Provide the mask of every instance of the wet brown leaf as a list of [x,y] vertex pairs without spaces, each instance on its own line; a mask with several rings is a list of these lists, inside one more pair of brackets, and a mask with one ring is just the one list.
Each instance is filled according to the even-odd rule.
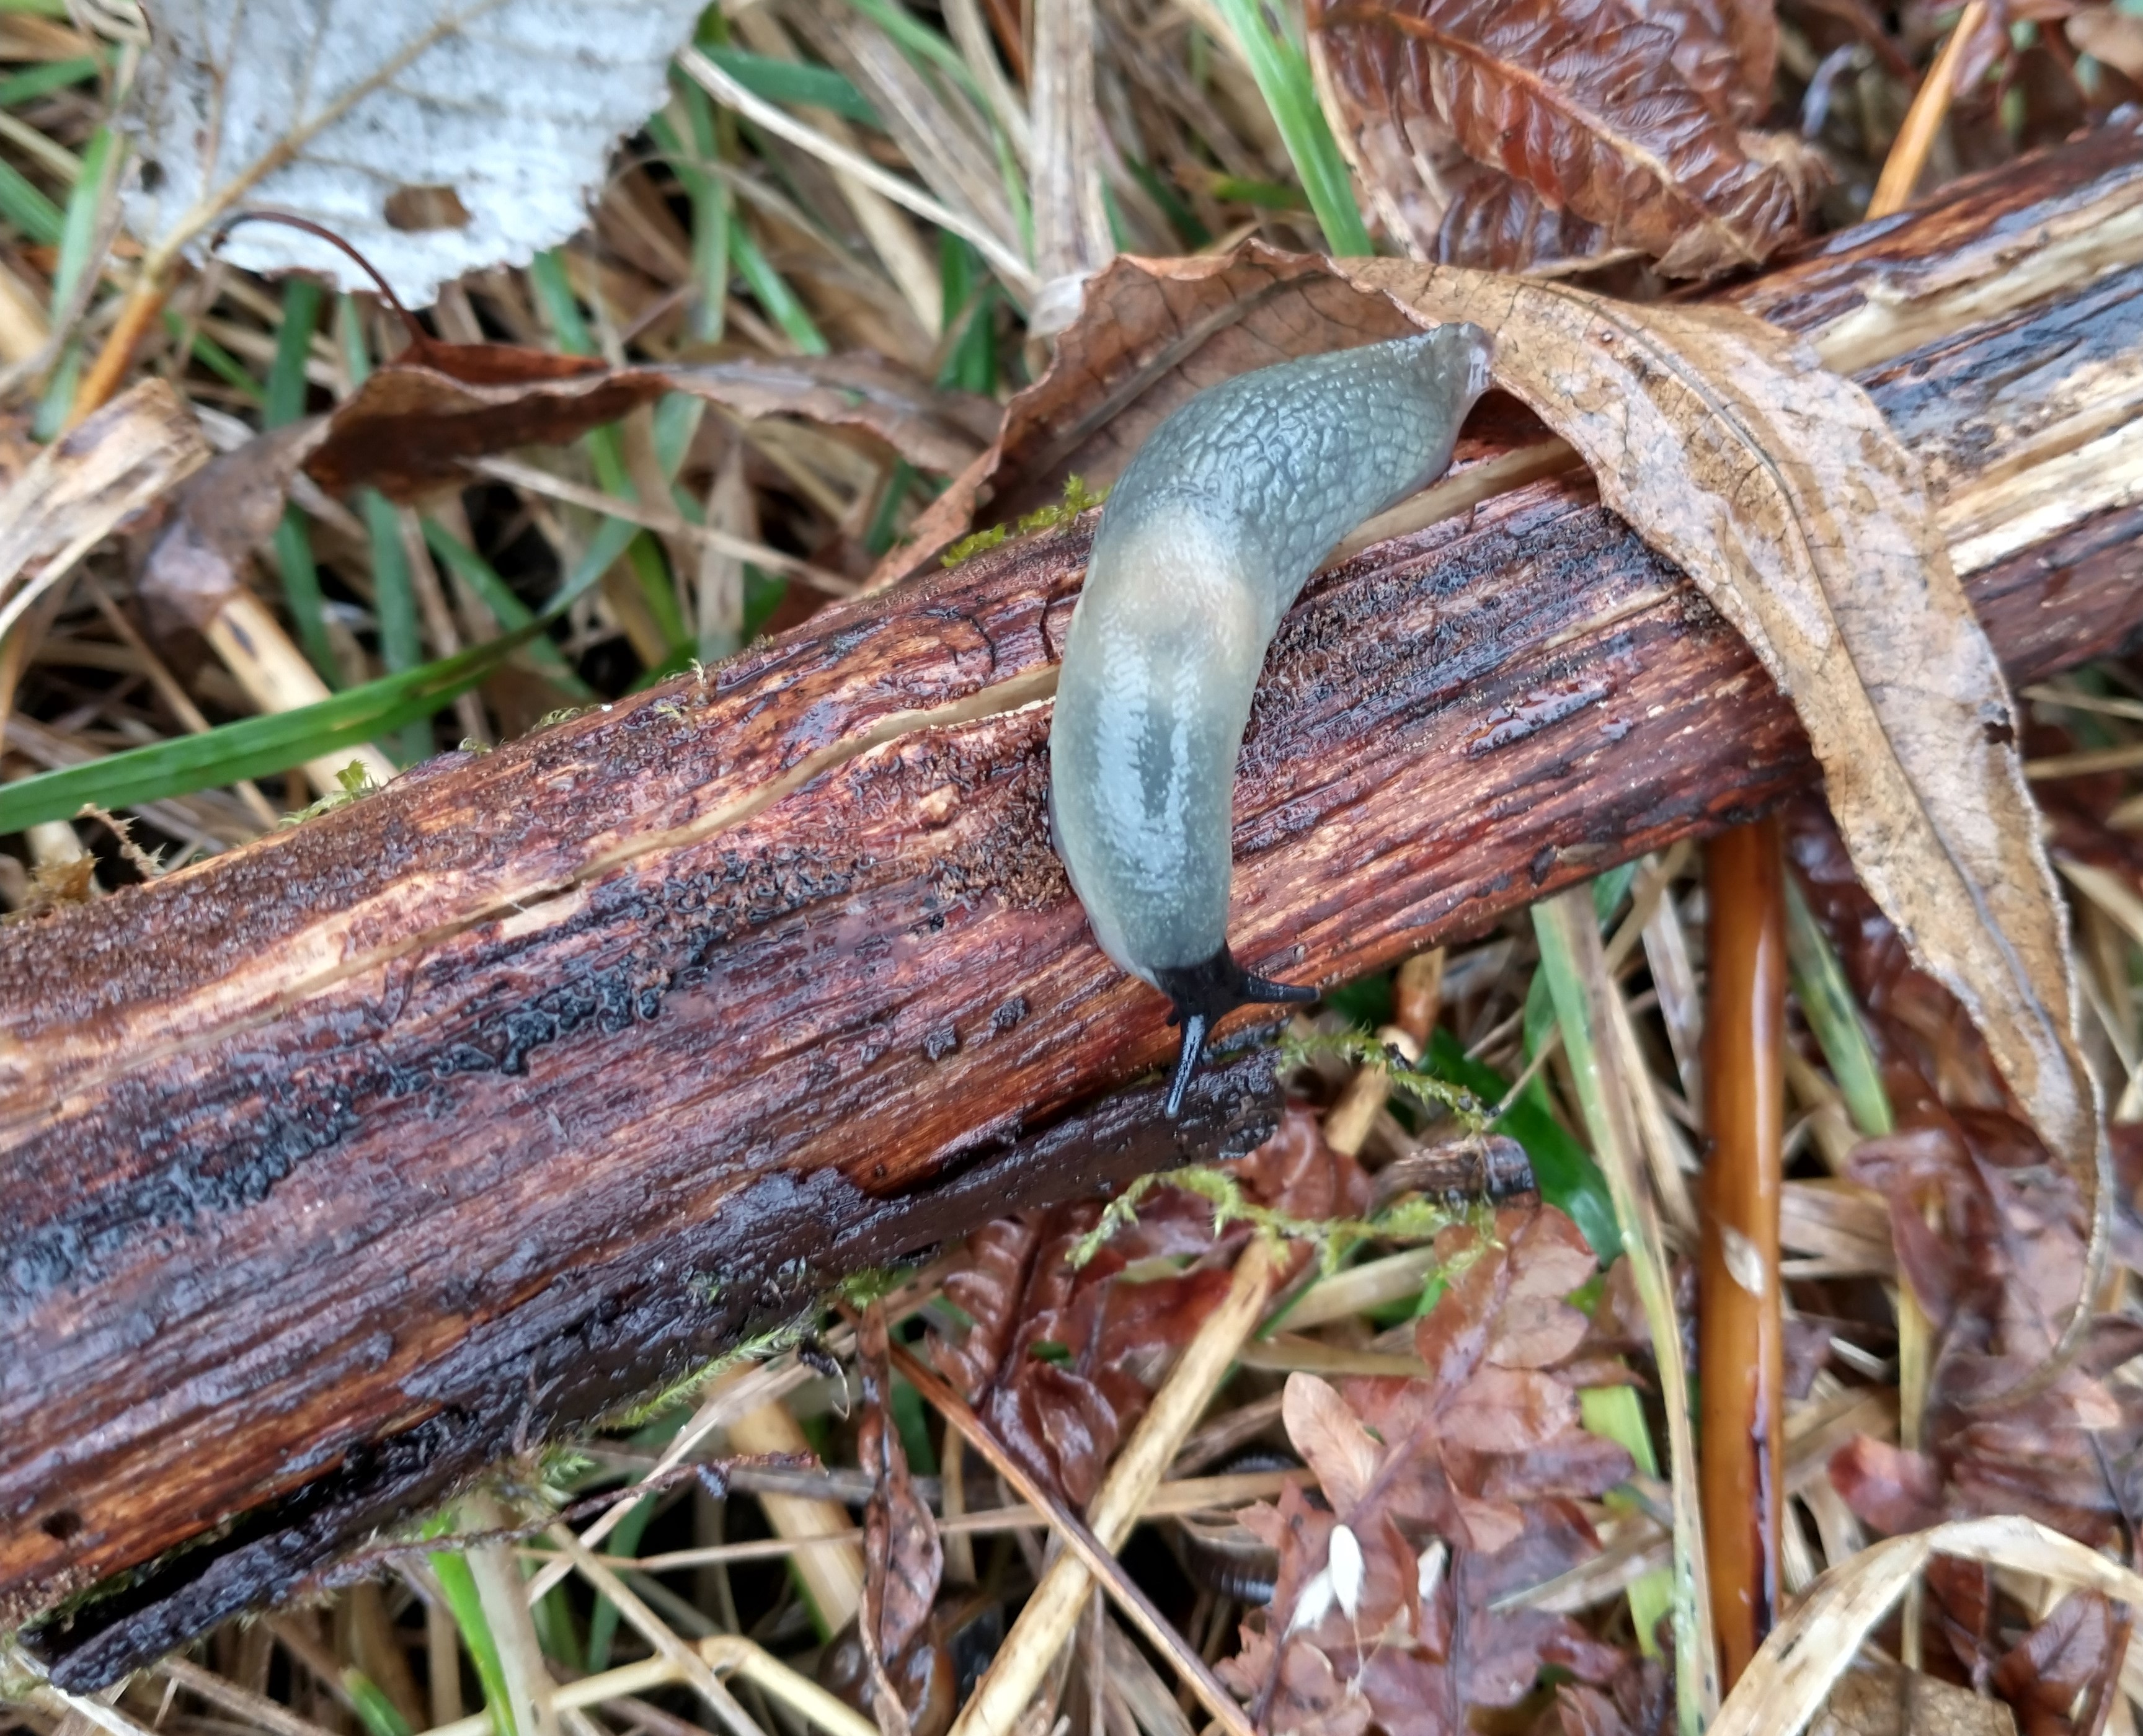
[[[1898,1130],[1856,1149],[1853,1172],[1885,1194],[1899,1264],[1939,1330],[1930,1417],[1948,1478],[1979,1491],[1961,1511],[2028,1511],[2079,1538],[2096,1539],[2110,1513],[2103,1477],[2081,1431],[2115,1425],[2125,1407],[2096,1376],[2122,1358],[2131,1333],[2123,1322],[2091,1321],[2074,1364],[2012,1410],[2002,1396],[2046,1367],[2087,1269],[2093,1220],[2080,1180],[2049,1165],[2047,1147],[2026,1118],[1957,1000],[1912,961],[1901,937],[1858,883],[1830,818],[1811,802],[1792,810],[1789,848],[1813,912],[1832,939],[1868,1019]],[[1995,1442],[2012,1428],[2027,1437],[2020,1452]],[[1973,1421],[1992,1401],[2000,1414]]]
[[[964,1332],[933,1337],[933,1358],[1013,1450],[1068,1498],[1083,1506],[1119,1442],[1138,1420],[1174,1356],[1227,1290],[1229,1280],[1209,1202],[1179,1189],[1158,1189],[1140,1201],[1135,1224],[1115,1234],[1086,1267],[1072,1268],[1067,1256],[1096,1224],[1102,1207],[1091,1201],[998,1220],[969,1235],[962,1260],[944,1279],[944,1295],[968,1318]],[[1360,1214],[1369,1201],[1369,1181],[1358,1163],[1324,1144],[1314,1111],[1291,1104],[1272,1138],[1228,1167],[1255,1202],[1308,1221]]]
[[1899,1129],[1856,1148],[1853,1172],[1885,1194],[1899,1264],[1937,1328],[1923,1456],[1857,1440],[1833,1459],[1832,1480],[1858,1516],[1877,1530],[1898,1535],[1948,1517],[2022,1512],[2094,1546],[2112,1536],[2136,1498],[2127,1461],[2143,1437],[2143,1402],[2101,1377],[2143,1344],[2133,1323],[2109,1317],[2091,1320],[2073,1363],[2035,1389],[2017,1392],[2026,1376],[2045,1368],[2086,1270],[2091,1219],[2076,1180],[2056,1170],[1955,998],[1912,962],[1898,932],[1858,883],[1829,817],[1811,803],[1792,810],[1789,847],[1813,912],[1832,939],[1863,1008]]
[[[1744,141],[1740,130],[1767,106],[1776,41],[1768,8],[1717,0],[1341,0],[1313,17],[1349,131],[1393,130],[1416,142],[1444,131],[1476,162],[1499,171],[1581,224],[1597,225],[1611,245],[1641,250],[1670,276],[1705,276],[1759,263],[1803,227],[1809,190],[1794,171]],[[1486,256],[1518,265],[1515,240],[1530,230],[1551,246],[1576,239],[1528,222],[1510,200],[1484,228],[1463,220],[1458,235],[1475,242],[1501,236]],[[1358,152],[1366,175],[1389,175],[1396,152]],[[1416,249],[1451,259],[1441,224],[1436,235],[1413,233]],[[1416,190],[1379,184],[1379,208],[1388,210]],[[1450,200],[1448,169],[1429,190],[1432,205]],[[1426,154],[1415,151],[1407,166],[1418,176]]]
[[865,1580],[863,1606],[864,1632],[875,1636],[878,1658],[890,1669],[925,1630],[932,1613],[943,1572],[943,1550],[934,1516],[913,1484],[907,1458],[886,1402],[890,1390],[886,1324],[882,1304],[874,1301],[865,1308],[858,1324],[858,1358],[863,1379],[863,1410],[858,1439],[859,1463],[875,1481],[864,1514]]
[[1654,1736],[1673,1727],[1672,1699],[1663,1664],[1658,1659],[1638,1659],[1629,1662],[1605,1691],[1576,1683],[1561,1684],[1557,1691],[1557,1711],[1564,1736]]
[[1301,1103],[1289,1103],[1274,1134],[1254,1151],[1230,1166],[1245,1189],[1260,1204],[1305,1222],[1360,1216],[1368,1210],[1373,1193],[1369,1179],[1356,1159],[1335,1150],[1324,1140],[1322,1116]]
[[381,368],[332,416],[328,437],[307,460],[308,472],[333,492],[368,483],[400,500],[461,479],[470,460],[520,444],[565,443],[670,391],[700,397],[747,419],[779,414],[871,433],[922,471],[948,475],[968,465],[996,431],[997,406],[972,395],[936,391],[898,365],[867,354],[614,368],[578,364],[550,372],[525,368],[517,359],[536,353],[491,346],[428,344],[417,360]]
[[1547,202],[1537,189],[1496,169],[1477,165],[1462,180],[1436,226],[1432,255],[1440,262],[1506,271],[1590,258],[1609,252],[1611,244],[1606,229]]
[[1162,1275],[1146,1266],[1126,1279],[1128,1266],[1198,1258],[1214,1246],[1210,1205],[1170,1189],[1141,1199],[1136,1224],[1113,1237],[1085,1267],[1072,1268],[1067,1256],[1098,1221],[1101,1206],[1086,1202],[997,1222],[969,1239],[973,1260],[947,1276],[944,1292],[974,1323],[957,1344],[936,1338],[933,1354],[1008,1448],[1070,1502],[1083,1508],[1121,1441],[1140,1418],[1174,1356],[1229,1288],[1225,1269],[1197,1268]]
[[2116,1685],[2107,1679],[2117,1669],[2126,1636],[2126,1620],[2117,1620],[2112,1605],[2101,1592],[2081,1590],[2071,1594],[2000,1661],[1993,1673],[1993,1686],[2010,1702],[2024,1736],[2071,1736],[2070,1714],[2081,1694],[2094,1686],[2110,1691]]
[[1862,1435],[1849,1442],[1834,1456],[1828,1468],[1831,1482],[1858,1518],[1885,1535],[1902,1535],[1928,1527],[1945,1517],[1942,1475],[1930,1457]]

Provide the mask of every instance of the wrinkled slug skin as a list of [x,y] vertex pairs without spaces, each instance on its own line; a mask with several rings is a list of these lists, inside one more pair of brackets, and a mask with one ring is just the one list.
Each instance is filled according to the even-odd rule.
[[1284,613],[1334,545],[1360,523],[1430,482],[1448,465],[1459,423],[1487,385],[1491,339],[1472,324],[1448,324],[1413,337],[1303,359],[1233,378],[1192,398],[1153,432],[1116,485],[1105,507],[1065,647],[1051,734],[1052,815],[1057,848],[1101,946],[1125,971],[1178,992],[1163,977],[1212,962],[1225,948],[1231,873],[1231,796],[1240,746],[1266,650]]

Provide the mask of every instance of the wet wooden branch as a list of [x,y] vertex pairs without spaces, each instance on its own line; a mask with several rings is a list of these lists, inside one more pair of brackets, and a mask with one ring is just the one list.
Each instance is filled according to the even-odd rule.
[[[249,1602],[285,1591],[338,1548],[478,1471],[681,1375],[844,1272],[954,1234],[1015,1201],[1052,1198],[1253,1130],[1269,1087],[1223,1074],[1180,1134],[1154,1125],[1150,1093],[1077,1110],[1170,1051],[1163,1004],[1093,948],[1047,842],[1045,697],[1085,551],[1085,526],[1006,548],[907,592],[840,606],[775,645],[483,755],[445,755],[364,802],[144,888],[0,934],[0,1625],[192,1541],[41,1641],[67,1684],[92,1686]],[[1282,627],[1254,714],[1238,794],[1238,950],[1260,967],[1332,982],[1491,926],[1503,913],[1624,858],[1750,815],[1814,776],[1790,709],[1697,596],[1572,479],[1532,483],[1457,520],[1372,547],[1319,581]],[[2106,480],[2134,462],[2143,388],[2143,144],[2132,127],[2008,174],[1761,280],[1740,299],[1851,360],[1927,463],[1979,607],[2017,680],[2108,650],[2143,619],[2138,509]]]

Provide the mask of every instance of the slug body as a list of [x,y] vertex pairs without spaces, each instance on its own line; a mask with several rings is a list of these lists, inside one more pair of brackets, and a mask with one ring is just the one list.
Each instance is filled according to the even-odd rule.
[[1242,970],[1227,947],[1233,779],[1256,682],[1277,625],[1313,572],[1347,532],[1432,481],[1448,466],[1460,423],[1487,386],[1492,340],[1478,326],[1452,323],[1408,338],[1302,359],[1233,378],[1195,397],[1154,430],[1116,483],[1104,509],[1063,656],[1051,733],[1052,817],[1057,847],[1101,946],[1119,966],[1170,996],[1184,1039],[1167,1110],[1175,1115],[1213,1025],[1233,1007],[1256,1001],[1312,1001],[1315,990],[1273,982]]

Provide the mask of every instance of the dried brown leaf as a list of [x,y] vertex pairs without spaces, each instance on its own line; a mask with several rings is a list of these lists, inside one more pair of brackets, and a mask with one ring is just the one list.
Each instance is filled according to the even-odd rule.
[[[1413,136],[1433,117],[1475,161],[1499,171],[1582,223],[1599,225],[1611,243],[1649,254],[1670,276],[1704,276],[1759,263],[1802,227],[1806,192],[1786,171],[1748,151],[1739,130],[1769,102],[1768,64],[1776,49],[1752,8],[1688,0],[1641,9],[1625,0],[1341,0],[1314,20],[1350,132],[1384,119]],[[1365,174],[1388,168],[1391,155],[1363,154]],[[1497,221],[1522,234],[1525,220],[1509,206]],[[1389,186],[1379,208],[1400,199]]]
[[1376,261],[1351,274],[1405,301],[1426,319],[1470,319],[1498,334],[1497,378],[1578,449],[1595,471],[1603,498],[1695,581],[1791,696],[1826,774],[1828,796],[1860,877],[1918,957],[1963,1002],[2008,1083],[2070,1175],[2096,1178],[2106,1160],[2094,1086],[2075,1036],[2076,999],[2060,903],[2018,756],[2009,696],[1997,660],[1957,581],[1914,462],[1861,389],[1822,368],[1806,346],[1750,318],[1721,309],[1631,307],[1572,289]]
[[1809,1726],[1810,1736],[2016,1736],[2016,1725],[2006,1706],[1949,1683],[1886,1664],[1851,1668],[1839,1679]]
[[1284,1392],[1282,1416],[1289,1439],[1314,1475],[1337,1515],[1344,1519],[1352,1513],[1373,1477],[1381,1451],[1378,1444],[1363,1427],[1353,1411],[1328,1382],[1311,1374],[1299,1372],[1289,1375]]
[[272,537],[283,517],[288,490],[299,467],[327,434],[326,418],[314,418],[273,431],[212,459],[178,492],[171,517],[156,537],[136,581],[137,591],[154,612],[198,631],[205,627],[241,585],[248,557]]
[[903,1447],[887,1404],[890,1387],[886,1326],[883,1305],[874,1301],[863,1313],[858,1325],[858,1356],[863,1378],[863,1409],[858,1438],[859,1462],[874,1482],[864,1513],[865,1582],[862,1609],[863,1632],[875,1638],[878,1660],[889,1670],[928,1627],[943,1573],[943,1549],[934,1516],[913,1485]]
[[460,479],[473,459],[527,443],[566,443],[671,391],[703,398],[747,419],[777,414],[868,431],[923,471],[949,475],[966,467],[996,430],[997,407],[972,395],[938,391],[896,364],[868,354],[613,368],[577,364],[563,370],[540,369],[521,361],[540,353],[497,346],[429,344],[417,359],[379,368],[333,414],[327,438],[307,459],[308,472],[330,491],[369,484],[400,500]]

